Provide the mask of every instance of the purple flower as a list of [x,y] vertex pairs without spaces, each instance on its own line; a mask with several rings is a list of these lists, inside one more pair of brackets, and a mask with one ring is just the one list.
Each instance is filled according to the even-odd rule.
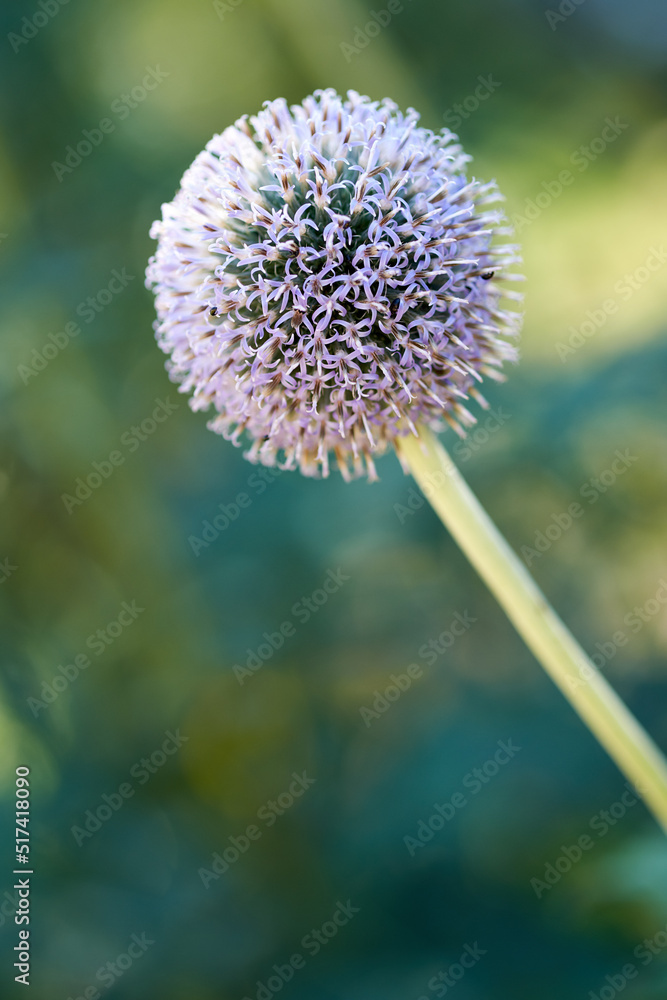
[[517,293],[502,290],[497,282],[518,259],[515,246],[501,242],[510,232],[494,204],[502,200],[495,185],[467,179],[468,158],[449,129],[436,134],[419,126],[415,110],[402,114],[392,101],[373,102],[351,90],[345,100],[327,89],[290,108],[282,98],[213,137],[183,176],[180,189],[150,233],[159,243],[147,271],[147,284],[156,294],[158,344],[170,357],[168,368],[195,410],[213,408],[217,413],[208,426],[239,445],[242,434],[252,441],[246,456],[252,461],[327,477],[331,451],[343,476],[376,475],[372,457],[421,422],[438,429],[447,421],[459,434],[476,420],[463,404],[470,395],[486,406],[476,387],[484,375],[500,380],[502,362],[516,358],[516,349],[505,338],[518,334],[520,317],[503,300],[521,299]]

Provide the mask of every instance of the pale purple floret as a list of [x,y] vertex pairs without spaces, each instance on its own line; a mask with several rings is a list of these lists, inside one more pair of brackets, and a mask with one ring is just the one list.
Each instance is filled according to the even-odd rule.
[[487,207],[502,200],[495,185],[466,178],[468,160],[451,131],[436,134],[419,126],[416,111],[401,113],[392,101],[373,102],[350,90],[346,100],[327,89],[290,108],[283,99],[267,103],[258,116],[244,117],[212,139],[183,176],[180,189],[150,232],[159,244],[147,270],[147,284],[156,294],[158,344],[170,357],[168,368],[195,410],[213,407],[218,412],[208,426],[238,444],[244,433],[252,442],[246,457],[266,464],[299,469],[308,476],[328,475],[331,451],[344,477],[375,474],[373,456],[422,422],[439,429],[444,419],[460,433],[475,420],[463,404],[469,395],[486,404],[474,386],[485,375],[498,379],[502,362],[516,357],[515,347],[503,339],[519,332],[519,316],[500,301],[521,298],[497,285],[517,259],[516,248],[497,239],[509,235],[500,211]]

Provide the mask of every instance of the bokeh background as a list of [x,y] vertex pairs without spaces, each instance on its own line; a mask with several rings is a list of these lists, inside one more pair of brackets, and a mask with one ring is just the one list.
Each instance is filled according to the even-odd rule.
[[[657,1000],[666,994],[667,847],[642,804],[620,806],[625,782],[546,677],[427,506],[405,513],[411,485],[391,455],[380,462],[380,484],[311,481],[287,472],[261,490],[241,452],[211,433],[169,382],[152,335],[153,306],[143,281],[151,223],[208,137],[272,96],[297,101],[318,87],[351,88],[418,108],[431,129],[455,122],[479,177],[497,177],[524,248],[527,303],[522,362],[506,385],[488,388],[498,420],[454,451],[461,468],[514,547],[528,546],[574,501],[584,512],[543,554],[527,557],[542,588],[660,744],[667,749],[665,442],[667,130],[667,12],[659,0],[553,0],[406,1],[380,31],[364,28],[385,0],[189,0],[47,0],[3,5],[0,188],[3,439],[0,471],[3,646],[0,849],[2,996],[21,995],[13,980],[13,769],[29,765],[32,785],[32,994],[41,1000],[86,996],[210,1000],[270,997],[405,1000],[454,994],[460,1000],[539,1000],[614,995],[624,964],[638,969],[623,991],[628,1000]],[[499,739],[522,748],[422,848],[405,842],[496,752]],[[390,709],[366,724],[359,711],[414,661],[424,672]],[[233,669],[287,620],[297,631],[242,685]],[[359,911],[314,956],[300,942],[349,899]],[[418,652],[458,614],[477,619],[431,666]],[[270,825],[256,815],[304,771],[316,781]],[[594,846],[547,890],[532,885],[585,833]],[[339,569],[349,579],[304,622],[292,608]],[[98,656],[86,642],[132,602],[143,609]],[[123,462],[79,505],[62,500],[116,450]],[[203,547],[191,542],[242,491],[251,504]],[[208,879],[213,863],[253,823],[262,833],[224,874]],[[105,117],[114,126],[78,165],[54,168]],[[96,971],[126,952],[133,934],[153,942],[130,966],[99,979]],[[441,979],[467,946],[485,952],[459,981]],[[94,829],[94,814],[128,781],[134,794]],[[287,984],[269,978],[298,951],[308,959]],[[177,405],[162,424],[149,423],[158,399]],[[188,738],[171,756],[160,750],[169,730]],[[92,662],[74,680],[62,673],[84,652]],[[618,449],[632,458],[619,476],[609,472]],[[160,83],[131,97],[151,69]],[[618,124],[612,141],[600,140],[608,118]],[[559,194],[557,179],[565,169],[573,179]],[[656,952],[634,952],[648,938]],[[72,321],[81,334],[62,339]],[[480,76],[491,92],[479,101]]]

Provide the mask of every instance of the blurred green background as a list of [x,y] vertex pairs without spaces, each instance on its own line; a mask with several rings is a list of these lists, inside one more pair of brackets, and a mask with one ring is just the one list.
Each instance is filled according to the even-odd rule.
[[[667,850],[654,822],[531,656],[426,504],[406,514],[411,485],[391,455],[380,461],[380,484],[311,481],[290,472],[263,484],[239,451],[211,433],[169,381],[152,335],[153,305],[143,283],[151,223],[208,137],[272,97],[298,101],[318,87],[351,88],[418,108],[430,129],[455,124],[481,178],[497,177],[524,248],[527,300],[522,362],[505,386],[488,388],[498,419],[454,451],[461,468],[514,547],[534,547],[536,531],[553,538],[545,552],[527,558],[542,588],[660,744],[667,748],[665,442],[667,130],[667,11],[660,0],[568,2],[403,0],[402,6],[349,0],[98,0],[4,4],[0,154],[3,366],[2,541],[3,654],[1,770],[3,817],[0,857],[2,996],[14,996],[13,793],[16,766],[32,769],[32,995],[41,1000],[87,996],[173,1000],[264,1000],[279,993],[294,1000],[416,1000],[455,993],[457,1000],[542,1000],[623,994],[630,1000],[657,1000],[666,996]],[[288,620],[296,631],[241,685],[233,671]],[[412,662],[424,671],[377,719],[361,712]],[[429,665],[421,647],[449,627],[457,612],[477,620]],[[522,748],[479,787],[466,776],[492,759],[501,740]],[[330,570],[350,578],[308,616],[294,606],[320,589]],[[106,118],[111,124],[79,162],[69,152]],[[66,500],[96,468],[108,473],[81,503]],[[585,834],[594,845],[569,867],[563,851]],[[559,537],[555,519],[576,501],[584,511]],[[466,803],[446,822],[434,810],[460,792]],[[326,923],[347,900],[359,911],[341,927]],[[430,840],[417,848],[412,840],[434,814]],[[133,935],[145,942],[129,966],[124,958]],[[610,472],[618,450],[631,456],[621,474]],[[293,773],[316,780],[296,797]],[[284,967],[297,952],[305,958],[288,981]],[[317,955],[306,934],[326,925]],[[459,981],[466,946],[478,956]],[[628,962],[638,971],[628,982],[617,977]],[[552,886],[536,884],[555,863]],[[250,499],[232,520],[239,492]],[[233,862],[215,873],[214,854]]]

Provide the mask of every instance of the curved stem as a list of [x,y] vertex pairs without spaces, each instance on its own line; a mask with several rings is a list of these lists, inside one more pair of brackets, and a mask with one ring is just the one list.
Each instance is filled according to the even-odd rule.
[[602,745],[642,796],[663,828],[667,833],[667,763],[662,753],[598,670],[550,606],[524,566],[490,519],[435,436],[427,428],[420,428],[420,437],[409,436],[399,439],[396,447],[403,464],[407,466],[436,512],[499,602],[529,647]]

